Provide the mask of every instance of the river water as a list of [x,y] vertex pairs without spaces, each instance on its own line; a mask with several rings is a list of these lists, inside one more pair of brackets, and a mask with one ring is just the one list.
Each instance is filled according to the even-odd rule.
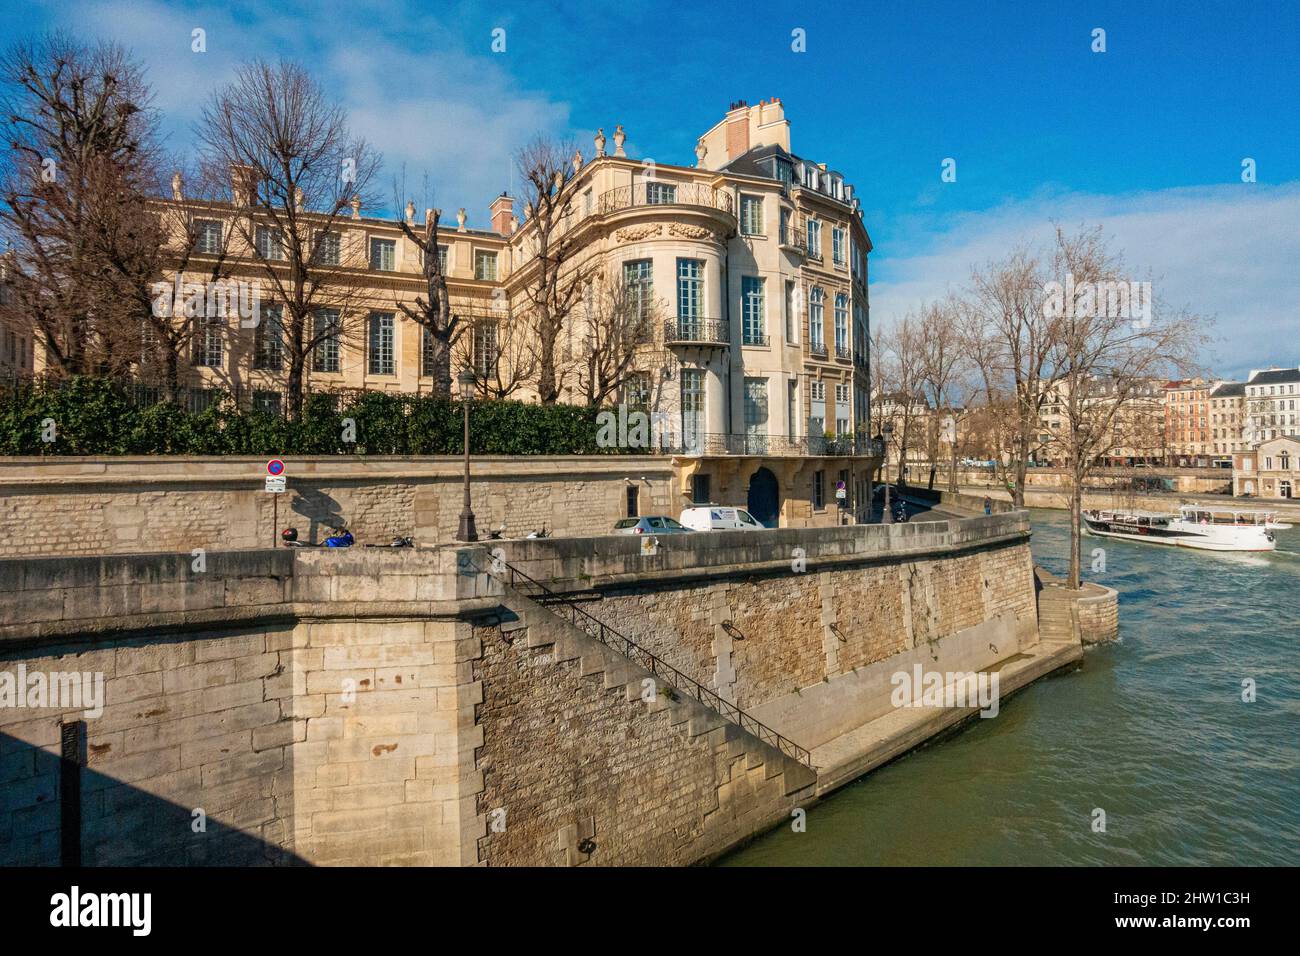
[[[997,718],[973,720],[955,734],[919,749],[844,788],[807,813],[805,833],[783,826],[724,859],[721,865],[1247,865],[1300,863],[1300,531],[1278,532],[1279,551],[1268,555],[1223,555],[1084,537],[1085,577],[1118,589],[1121,602],[1121,641],[1087,650],[1082,669],[1038,682],[1004,702]],[[1034,560],[1056,574],[1065,574],[1069,550],[1068,516],[1062,511],[1032,511]],[[1104,545],[1105,571],[1090,571],[1092,550]],[[1254,680],[1258,699],[1243,703],[1243,680]],[[1093,830],[1094,810],[1105,811],[1105,833]]]

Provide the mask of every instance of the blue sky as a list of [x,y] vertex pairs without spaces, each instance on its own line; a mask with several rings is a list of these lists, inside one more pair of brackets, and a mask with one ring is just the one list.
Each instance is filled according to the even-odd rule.
[[[50,26],[115,38],[132,48],[151,71],[175,149],[189,148],[191,123],[204,99],[245,58],[283,54],[309,62],[351,112],[354,125],[415,183],[427,170],[443,208],[468,207],[471,225],[485,225],[490,198],[512,184],[511,151],[537,131],[573,136],[588,154],[595,127],[626,126],[629,154],[666,163],[692,163],[695,138],[719,120],[731,100],[781,97],[791,121],[794,151],[841,170],[859,191],[872,241],[872,318],[881,323],[967,280],[969,270],[1019,240],[1044,241],[1052,222],[1101,224],[1139,277],[1152,277],[1159,299],[1216,317],[1218,340],[1204,360],[1219,375],[1241,375],[1247,368],[1300,361],[1300,2],[1210,3],[1007,2],[725,3],[370,2],[64,2],[38,3],[0,24],[0,43]],[[207,53],[191,53],[190,32],[199,26],[207,32]],[[957,182],[940,182],[940,163],[949,156],[957,161]],[[1239,181],[1244,157],[1256,160],[1258,183]],[[1106,53],[1092,53],[1092,29],[1106,29]],[[506,52],[491,52],[493,29],[506,30]],[[806,31],[806,54],[791,51],[794,29]]]

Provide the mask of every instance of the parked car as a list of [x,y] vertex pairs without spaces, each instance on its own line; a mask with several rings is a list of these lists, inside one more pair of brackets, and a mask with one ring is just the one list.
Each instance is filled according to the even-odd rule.
[[682,511],[680,517],[681,523],[691,530],[700,531],[732,530],[762,530],[764,526],[743,509],[716,505],[687,508]]
[[691,529],[684,526],[674,519],[668,516],[656,515],[623,518],[616,522],[612,533],[619,534],[665,534],[688,533]]

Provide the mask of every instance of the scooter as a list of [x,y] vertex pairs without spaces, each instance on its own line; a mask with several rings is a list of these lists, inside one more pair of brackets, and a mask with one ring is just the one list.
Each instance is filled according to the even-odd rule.
[[322,544],[315,544],[298,540],[298,530],[293,526],[282,529],[281,538],[285,547],[316,548],[320,547],[335,548],[351,547],[355,540],[352,534],[342,525],[330,526],[336,534],[326,537]]
[[534,539],[547,538],[551,536],[551,534],[546,528],[544,524],[541,529],[535,530],[524,536],[529,539]]

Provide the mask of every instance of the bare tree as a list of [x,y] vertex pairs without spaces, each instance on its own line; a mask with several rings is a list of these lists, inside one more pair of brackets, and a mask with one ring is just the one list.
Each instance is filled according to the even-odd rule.
[[[289,416],[300,416],[310,363],[318,348],[328,340],[345,338],[353,322],[359,321],[363,291],[349,273],[364,262],[368,250],[343,249],[339,230],[347,209],[373,204],[368,191],[380,164],[380,157],[364,140],[351,136],[345,113],[301,66],[283,59],[275,64],[259,61],[241,66],[233,82],[216,92],[204,108],[197,133],[204,147],[207,169],[230,175],[231,200],[236,209],[232,225],[268,288],[282,305]],[[314,319],[322,308],[337,312],[337,324]]]
[[458,337],[453,361],[457,368],[468,370],[474,375],[480,394],[489,399],[508,399],[534,380],[536,368],[536,352],[531,331],[527,324],[514,319],[505,306],[495,304],[490,309],[459,307],[457,311],[464,324],[464,333]]
[[941,441],[947,441],[950,449],[948,491],[956,492],[957,428],[972,396],[966,377],[969,367],[959,319],[961,308],[952,297],[945,300],[929,304],[922,308],[917,329],[918,377],[920,387],[933,411],[927,434],[930,463],[929,472],[929,487],[933,488]]
[[1013,502],[1023,508],[1028,463],[1038,435],[1041,409],[1051,396],[1055,380],[1051,362],[1058,332],[1055,319],[1045,315],[1042,305],[1044,294],[1038,259],[1024,248],[1012,251],[1005,259],[975,270],[965,304],[973,321],[983,329],[982,339],[988,347],[984,357],[991,365],[988,370],[993,380],[1013,394],[1016,406],[1015,428],[1009,447]]
[[1080,587],[1081,501],[1085,481],[1121,438],[1124,413],[1145,397],[1143,386],[1153,375],[1186,372],[1195,368],[1195,355],[1206,339],[1203,318],[1183,312],[1154,316],[1154,302],[1148,301],[1144,314],[1135,318],[1133,308],[1120,305],[1120,295],[1103,294],[1103,290],[1129,290],[1122,257],[1108,250],[1099,228],[1068,235],[1058,227],[1049,280],[1059,289],[1081,290],[1076,300],[1067,292],[1055,301],[1045,301],[1045,309],[1056,321],[1051,360],[1063,391],[1064,418],[1060,438],[1064,448],[1070,482],[1071,555],[1068,587]]
[[892,426],[892,443],[897,455],[897,481],[903,480],[908,451],[921,439],[918,433],[924,425],[926,403],[922,387],[923,360],[920,321],[916,315],[910,312],[881,334],[873,351],[879,356],[878,400],[872,403],[881,418],[881,423],[889,422]]
[[122,334],[103,255],[104,241],[140,216],[158,156],[156,118],[142,68],[120,47],[103,41],[90,46],[62,33],[13,46],[0,62],[6,147],[0,169],[0,227],[11,247],[8,270],[14,316],[34,328],[36,344],[55,373],[67,374],[119,370],[132,353]]
[[599,406],[616,393],[637,370],[637,358],[653,338],[653,329],[662,310],[660,303],[650,297],[650,290],[641,283],[629,283],[616,270],[595,277],[584,300],[584,327],[575,359],[578,390],[590,406]]
[[566,372],[557,348],[560,336],[582,294],[588,276],[574,260],[580,246],[572,222],[572,194],[565,190],[565,171],[573,150],[572,144],[562,143],[539,136],[522,149],[517,156],[517,165],[525,183],[526,206],[523,226],[525,258],[519,267],[525,274],[523,293],[525,304],[523,316],[533,330],[536,350],[536,388],[539,400],[546,404],[555,403],[560,398]]

